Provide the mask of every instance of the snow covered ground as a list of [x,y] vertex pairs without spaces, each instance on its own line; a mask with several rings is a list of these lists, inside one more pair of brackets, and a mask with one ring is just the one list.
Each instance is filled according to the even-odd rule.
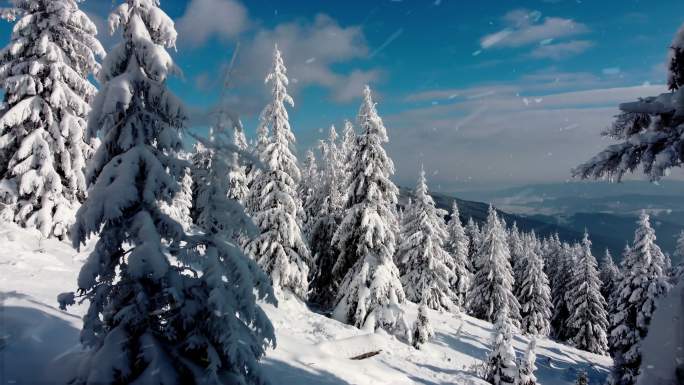
[[[280,301],[279,307],[265,306],[277,332],[278,347],[268,353],[264,363],[274,383],[279,385],[410,384],[440,385],[444,384],[473,385],[486,383],[473,376],[472,367],[487,356],[491,324],[465,316],[462,323],[452,314],[431,312],[431,318],[437,337],[421,350],[417,350],[385,334],[369,334],[310,311],[303,303],[291,298]],[[68,313],[57,309],[56,295],[61,292],[74,290],[78,270],[89,250],[76,253],[67,243],[43,239],[37,231],[20,229],[11,224],[0,223],[0,384],[45,384],[58,382],[63,376],[58,369],[65,367],[71,352],[79,351],[78,338],[84,306],[72,307]],[[537,347],[537,377],[542,385],[573,384],[578,370],[587,370],[592,384],[602,384],[612,360],[607,358],[576,350],[548,340],[539,340]],[[528,342],[527,338],[516,335],[515,347],[520,357]],[[363,360],[349,360],[353,356],[382,349],[379,355]],[[417,307],[409,304],[407,311],[410,323],[416,317]]]

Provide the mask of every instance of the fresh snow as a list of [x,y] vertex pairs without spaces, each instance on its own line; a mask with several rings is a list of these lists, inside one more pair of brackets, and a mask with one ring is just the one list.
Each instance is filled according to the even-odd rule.
[[[492,324],[463,315],[462,322],[453,314],[429,310],[430,321],[436,336],[418,350],[379,329],[377,333],[369,333],[313,312],[292,295],[280,300],[278,307],[262,304],[276,330],[277,348],[268,351],[263,363],[266,375],[274,384],[319,385],[365,385],[440,384],[479,385],[487,383],[473,376],[474,366],[486,358],[490,348]],[[72,290],[80,267],[94,244],[93,240],[77,254],[68,244],[52,239],[44,239],[37,230],[22,229],[13,224],[0,223],[0,339],[0,383],[30,384],[61,381],[75,357],[72,353],[80,351],[78,340],[82,315],[87,307],[82,305],[70,307],[68,312],[59,311],[56,298],[57,293]],[[611,364],[610,358],[596,355],[540,338],[535,351],[538,383],[544,385],[574,384],[579,370],[587,370],[591,384],[600,384],[607,375]],[[520,360],[524,355],[530,340],[514,331],[513,345]],[[406,319],[411,325],[417,316],[418,305],[406,303]],[[353,356],[382,349],[379,355],[363,360],[349,360]]]

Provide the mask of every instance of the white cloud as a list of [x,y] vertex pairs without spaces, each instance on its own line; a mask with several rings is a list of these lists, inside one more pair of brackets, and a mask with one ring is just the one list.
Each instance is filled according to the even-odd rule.
[[[610,123],[617,112],[619,104],[666,91],[665,85],[619,87],[587,74],[549,73],[532,74],[515,83],[459,89],[436,90],[423,92],[407,97],[407,101],[441,100],[440,104],[409,109],[397,114],[385,116],[391,138],[388,149],[394,158],[398,172],[398,181],[405,184],[413,180],[417,164],[424,163],[427,168],[440,167],[440,174],[431,182],[447,190],[455,187],[455,181],[469,180],[473,183],[503,182],[520,183],[554,180],[569,178],[571,169],[603,148],[608,142],[600,137],[599,132]],[[595,87],[577,91],[554,91],[557,79],[562,83],[576,79]]]
[[530,55],[535,58],[546,58],[554,60],[561,60],[582,53],[589,49],[594,45],[591,41],[583,40],[574,40],[569,42],[544,45],[538,47],[533,50]]
[[[260,85],[271,64],[273,48],[276,43],[282,52],[288,71],[288,75],[292,82],[290,88],[293,93],[306,86],[318,86],[329,90],[331,98],[336,101],[345,102],[360,96],[363,84],[378,82],[381,78],[383,72],[377,69],[342,71],[333,67],[352,61],[366,59],[370,51],[360,26],[342,26],[327,15],[319,14],[312,21],[300,20],[281,24],[272,29],[257,30],[252,39],[243,44],[234,74],[234,81],[244,89],[258,89],[250,95],[242,93],[243,99],[251,98],[264,99],[266,88]],[[252,106],[259,103],[245,100]]]
[[585,40],[577,40],[566,42],[555,43],[556,41],[588,33],[589,29],[586,25],[572,19],[556,17],[542,17],[541,12],[518,9],[508,12],[502,19],[506,27],[494,33],[483,36],[480,40],[480,49],[507,48],[514,48],[535,45],[539,46],[532,51],[532,57],[558,59],[582,52],[590,47],[592,43]]
[[180,39],[180,43],[198,47],[212,38],[218,38],[222,40],[228,40],[236,37],[247,29],[250,23],[249,22],[247,10],[240,2],[233,0],[191,0],[187,6],[185,12],[181,18],[177,20],[176,24]]

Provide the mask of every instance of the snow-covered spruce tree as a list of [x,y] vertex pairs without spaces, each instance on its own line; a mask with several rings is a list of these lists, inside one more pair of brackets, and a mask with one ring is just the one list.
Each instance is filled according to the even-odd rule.
[[[193,145],[193,150],[190,156],[190,173],[192,180],[192,203],[190,211],[190,215],[193,223],[197,223],[197,218],[199,217],[200,213],[197,206],[197,200],[200,187],[205,183],[211,163],[211,151],[201,142],[199,141]],[[214,135],[210,129],[210,136]]]
[[10,43],[0,53],[0,86],[3,92],[3,102],[0,106],[0,218],[11,220],[23,226],[38,229],[44,236],[65,238],[73,221],[74,213],[86,195],[85,162],[93,153],[93,142],[85,141],[86,119],[96,90],[87,77],[100,70],[96,58],[104,56],[104,50],[96,38],[97,31],[94,23],[79,9],[77,0],[11,0],[12,8],[8,18],[20,17],[13,27]]
[[264,354],[266,348],[275,343],[274,330],[265,313],[256,303],[257,298],[275,304],[275,297],[268,277],[254,260],[245,255],[235,240],[239,236],[247,238],[257,232],[240,201],[230,196],[233,180],[225,177],[237,166],[243,167],[238,161],[233,136],[219,127],[206,144],[210,149],[210,167],[207,171],[199,191],[197,202],[200,214],[197,223],[203,233],[186,238],[186,245],[179,254],[179,259],[196,268],[185,268],[201,278],[187,284],[199,309],[195,313],[189,312],[188,317],[199,323],[200,333],[187,337],[188,351],[193,352],[199,349],[201,359],[209,362],[209,374],[203,379],[194,383],[218,383],[240,381],[249,384],[263,384],[268,383],[258,365],[258,361]]
[[526,334],[544,336],[550,335],[550,321],[552,313],[552,305],[550,289],[548,279],[543,270],[543,260],[537,253],[532,244],[533,240],[530,236],[524,247],[524,256],[526,263],[526,274],[521,276],[520,290],[518,294],[518,298],[521,308],[521,331]]
[[536,364],[536,338],[532,337],[530,340],[525,353],[524,357],[518,363],[518,381],[516,385],[537,385],[537,379],[534,373],[537,369]]
[[560,341],[565,341],[570,337],[567,326],[567,321],[570,313],[566,295],[571,289],[571,284],[573,264],[573,258],[574,250],[572,246],[564,242],[561,247],[561,249],[554,262],[556,267],[552,270],[555,274],[552,279],[551,294],[553,309],[551,321],[551,333],[554,338]]
[[647,335],[650,321],[656,308],[657,300],[666,293],[668,286],[663,270],[663,253],[655,242],[656,238],[655,231],[651,226],[649,216],[644,212],[640,216],[633,244],[624,264],[626,269],[622,272],[622,277],[617,288],[615,302],[615,313],[611,315],[611,323],[610,342],[614,363],[613,371],[611,375],[611,383],[617,385],[632,385],[636,383],[641,362],[641,340]]
[[522,275],[524,274],[526,261],[525,262],[524,238],[527,234],[521,234],[517,227],[517,223],[515,221],[512,226],[508,231],[508,236],[507,238],[509,246],[514,279],[514,293],[518,293],[520,290],[520,285],[522,282]]
[[[99,74],[103,88],[94,101],[88,127],[89,137],[101,136],[103,140],[89,167],[92,184],[87,199],[79,210],[72,234],[76,248],[97,233],[99,240],[78,275],[79,293],[90,305],[83,319],[82,342],[87,348],[70,384],[153,384],[165,385],[237,382],[247,384],[264,384],[265,380],[257,362],[273,338],[273,330],[267,318],[255,303],[255,288],[263,299],[271,294],[267,279],[254,263],[240,254],[239,249],[209,235],[198,238],[186,236],[178,223],[161,211],[159,199],[169,202],[179,186],[181,162],[175,157],[182,144],[180,132],[186,117],[180,102],[166,87],[166,78],[177,71],[165,48],[175,46],[176,34],[173,22],[160,8],[157,0],[128,0],[114,9],[109,19],[111,30],[122,29],[124,40],[109,53]],[[74,303],[74,293],[59,295],[60,307]],[[191,247],[200,241],[203,255]]]
[[567,293],[570,315],[567,321],[567,326],[569,330],[570,340],[576,348],[598,354],[605,355],[608,351],[607,331],[608,323],[605,300],[600,292],[601,284],[597,268],[597,263],[591,252],[591,242],[586,231],[582,243],[582,252],[573,268],[573,275],[570,285],[570,289]]
[[491,384],[498,385],[516,384],[518,375],[515,352],[512,343],[512,325],[511,320],[508,316],[508,310],[505,306],[497,315],[497,319],[494,328],[494,333],[491,352],[488,354],[484,379]]
[[469,240],[461,223],[459,210],[457,202],[454,200],[452,207],[451,217],[447,224],[447,231],[448,237],[444,248],[450,253],[453,264],[451,267],[453,273],[452,284],[452,289],[455,296],[454,302],[461,308],[465,307],[467,295],[472,279],[469,267],[468,251],[469,247]]
[[320,174],[318,168],[318,162],[313,150],[310,149],[306,151],[304,163],[302,165],[302,174],[298,189],[298,194],[302,203],[301,219],[304,232],[308,240],[310,240],[310,235],[316,215],[321,206],[320,195],[316,192],[320,187]]
[[511,252],[511,263],[514,280],[513,291],[519,301],[522,288],[523,280],[527,273],[527,257],[528,247],[530,252],[535,253],[535,246],[532,234],[518,233],[516,223],[508,233],[508,241]]
[[620,279],[620,270],[614,262],[610,251],[606,249],[602,265],[600,269],[601,288],[601,292],[607,302],[609,302],[611,297],[616,289],[618,283]]
[[563,246],[558,234],[556,233],[547,239],[546,246],[543,251],[544,268],[549,280],[551,287],[553,288],[558,265],[557,262],[563,254]]
[[415,192],[413,203],[404,220],[403,239],[397,250],[398,265],[403,266],[401,279],[407,299],[413,302],[425,304],[429,308],[436,310],[449,310],[454,306],[453,300],[456,296],[452,289],[454,263],[451,256],[444,248],[444,243],[448,235],[443,218],[446,212],[435,207],[435,202],[429,194],[424,170],[422,169]]
[[466,225],[465,230],[467,236],[469,240],[468,257],[468,266],[472,275],[475,273],[475,259],[481,245],[483,236],[480,228],[474,220],[470,216]]
[[468,296],[468,300],[471,316],[491,322],[495,322],[501,312],[506,311],[506,316],[514,325],[518,326],[520,317],[520,306],[513,293],[513,277],[510,262],[510,255],[505,230],[500,222],[495,209],[490,205],[482,241],[474,262],[475,274],[472,287]]
[[332,307],[336,294],[332,271],[339,253],[333,242],[333,237],[342,218],[343,197],[341,188],[344,184],[346,164],[342,160],[342,156],[337,141],[337,134],[334,127],[331,128],[328,140],[321,143],[323,165],[319,183],[315,187],[316,201],[322,202],[320,208],[314,217],[309,237],[311,250],[314,257],[315,273],[311,286],[311,299],[325,308]]
[[357,140],[347,185],[346,213],[332,240],[341,252],[333,269],[333,278],[339,285],[334,313],[336,319],[359,327],[380,328],[392,331],[403,318],[399,305],[405,301],[405,296],[393,257],[395,251],[397,228],[394,205],[396,205],[398,190],[390,178],[394,171],[394,166],[381,144],[388,142],[387,131],[375,107],[370,88],[365,86],[363,101],[357,119],[362,132]]
[[253,256],[258,263],[271,278],[274,289],[278,292],[285,289],[302,298],[307,297],[310,256],[309,250],[303,238],[298,217],[302,206],[297,191],[301,176],[297,161],[291,149],[295,137],[291,130],[285,103],[293,105],[293,101],[286,88],[289,83],[281,54],[276,46],[274,53],[272,69],[265,81],[272,84],[272,101],[261,114],[262,126],[269,128],[271,135],[268,143],[259,157],[264,166],[250,187],[249,204],[254,210],[252,216],[254,222],[261,231],[246,247],[247,253]]
[[416,349],[420,349],[422,345],[426,344],[431,339],[434,337],[434,331],[431,325],[428,312],[429,312],[428,307],[425,303],[421,303],[419,307],[418,315],[416,320],[413,326],[411,343]]
[[[229,184],[228,197],[233,200],[243,203],[245,202],[249,193],[247,173],[247,166],[241,163],[238,151],[232,154],[231,166],[228,173]],[[235,149],[243,152],[247,151],[248,147],[244,131],[240,125],[233,126],[232,135],[232,144]],[[222,127],[220,128],[223,130],[226,128]]]

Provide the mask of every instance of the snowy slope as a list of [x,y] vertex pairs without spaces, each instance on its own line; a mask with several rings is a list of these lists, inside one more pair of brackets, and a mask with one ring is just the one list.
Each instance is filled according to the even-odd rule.
[[[344,325],[308,310],[304,304],[290,298],[281,301],[278,308],[268,305],[264,306],[277,331],[278,347],[270,352],[264,362],[274,384],[321,385],[334,384],[387,385],[416,384],[436,385],[447,384],[472,385],[485,383],[472,375],[472,367],[487,355],[491,324],[465,316],[462,323],[452,314],[431,312],[431,320],[437,334],[435,339],[422,350],[417,350],[385,334],[372,334]],[[3,223],[0,229],[0,383],[28,384],[53,383],[61,379],[68,362],[73,361],[73,355],[63,353],[79,352],[78,337],[82,307],[74,307],[69,313],[58,311],[55,296],[60,292],[73,290],[79,268],[88,250],[76,253],[68,244],[53,240],[41,240],[40,233]],[[541,384],[573,384],[579,369],[588,370],[592,383],[601,384],[611,363],[610,359],[583,352],[546,340],[540,340],[538,344],[537,375]],[[365,352],[383,350],[378,356],[358,361],[348,359]],[[520,356],[529,340],[516,335],[515,348]],[[407,311],[410,323],[415,318],[418,308],[409,304]]]

